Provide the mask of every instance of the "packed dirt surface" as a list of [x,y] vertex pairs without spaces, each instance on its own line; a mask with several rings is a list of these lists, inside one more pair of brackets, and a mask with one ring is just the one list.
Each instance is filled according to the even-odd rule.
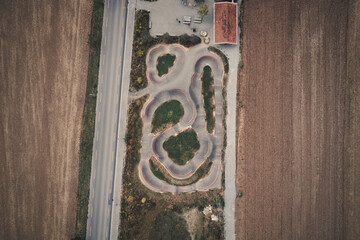
[[[354,160],[359,158],[359,111],[355,112],[359,102],[359,25],[353,24],[353,33],[348,33],[348,2],[339,0],[311,1],[301,1],[275,0],[267,1],[245,1],[243,28],[243,44],[242,55],[244,64],[239,73],[239,98],[243,105],[238,115],[237,160],[237,191],[244,193],[236,199],[236,239],[345,239],[359,239],[359,189],[359,163]],[[347,71],[352,72],[357,87],[351,107],[353,115],[351,128],[357,132],[346,131],[345,105],[347,80]],[[347,66],[347,54],[352,56],[353,66]],[[348,144],[344,146],[344,137],[347,133]],[[344,149],[349,145],[348,155],[344,155]],[[354,21],[359,23],[358,13]]]
[[26,0],[16,1],[1,1],[0,6],[0,80],[0,104],[1,108],[0,121],[0,239],[69,239],[74,236],[76,217],[80,134],[85,97],[88,57],[88,48],[87,41],[90,28],[92,1],[64,1]]

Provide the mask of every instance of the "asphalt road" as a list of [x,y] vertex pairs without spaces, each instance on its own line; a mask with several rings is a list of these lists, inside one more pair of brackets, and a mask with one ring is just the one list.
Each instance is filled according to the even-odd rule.
[[89,209],[87,225],[87,239],[109,239],[110,235],[111,220],[114,183],[114,176],[118,138],[118,127],[126,127],[124,126],[119,126],[119,107],[121,94],[124,48],[127,11],[127,0],[106,0],[104,3],[104,14],[100,65],[96,112],[95,136],[94,138],[90,194]]

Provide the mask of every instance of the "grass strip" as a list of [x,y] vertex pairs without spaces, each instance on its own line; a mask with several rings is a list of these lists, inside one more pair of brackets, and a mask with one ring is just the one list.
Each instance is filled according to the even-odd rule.
[[213,131],[215,127],[215,121],[214,112],[215,108],[214,101],[214,80],[212,76],[212,72],[211,67],[207,65],[207,66],[204,67],[203,71],[203,75],[201,79],[202,81],[202,93],[204,101],[205,117],[206,122],[207,126],[207,130],[210,134],[214,132]]
[[138,175],[135,174],[137,166],[140,160],[140,155],[142,132],[142,128],[137,126],[142,126],[143,122],[140,114],[144,104],[150,95],[146,95],[129,104],[127,122],[127,129],[125,137],[126,148],[125,161],[123,172],[123,183],[121,196],[120,233],[118,239],[133,239],[135,238],[128,235],[135,226],[138,225],[136,216],[143,216],[143,212],[146,208],[148,210],[154,208],[154,203],[148,199],[147,199],[145,203],[142,202],[143,194],[139,194],[136,189],[141,184]]
[[88,209],[91,170],[92,160],[92,153],[95,125],[97,91],[99,67],[102,32],[102,27],[104,6],[101,1],[94,1],[91,26],[91,32],[89,36],[89,60],[86,95],[83,117],[83,123],[81,136],[80,149],[79,174],[78,191],[77,199],[78,199],[76,227],[76,235],[75,239],[86,239],[86,232]]

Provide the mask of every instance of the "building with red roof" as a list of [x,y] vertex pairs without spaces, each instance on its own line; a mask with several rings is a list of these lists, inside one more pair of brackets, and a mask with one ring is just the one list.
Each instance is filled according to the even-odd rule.
[[238,30],[237,21],[238,17],[237,16],[238,11],[237,10],[237,4],[229,2],[218,2],[214,4],[214,38],[216,44],[237,44],[237,28]]

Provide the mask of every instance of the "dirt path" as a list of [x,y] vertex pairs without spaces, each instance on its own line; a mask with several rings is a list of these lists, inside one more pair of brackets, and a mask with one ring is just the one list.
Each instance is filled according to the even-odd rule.
[[88,55],[87,39],[90,29],[92,2],[83,0],[62,2],[54,1],[1,1],[0,6],[0,40],[0,104],[1,108],[0,119],[0,239],[69,239],[74,236],[77,201],[78,153],[86,84]]
[[240,98],[244,106],[238,118],[237,190],[243,192],[243,197],[236,200],[236,233],[238,239],[341,239],[343,235],[343,197],[344,107],[346,68],[347,1],[277,1],[245,1],[243,52],[244,67],[240,74]]

